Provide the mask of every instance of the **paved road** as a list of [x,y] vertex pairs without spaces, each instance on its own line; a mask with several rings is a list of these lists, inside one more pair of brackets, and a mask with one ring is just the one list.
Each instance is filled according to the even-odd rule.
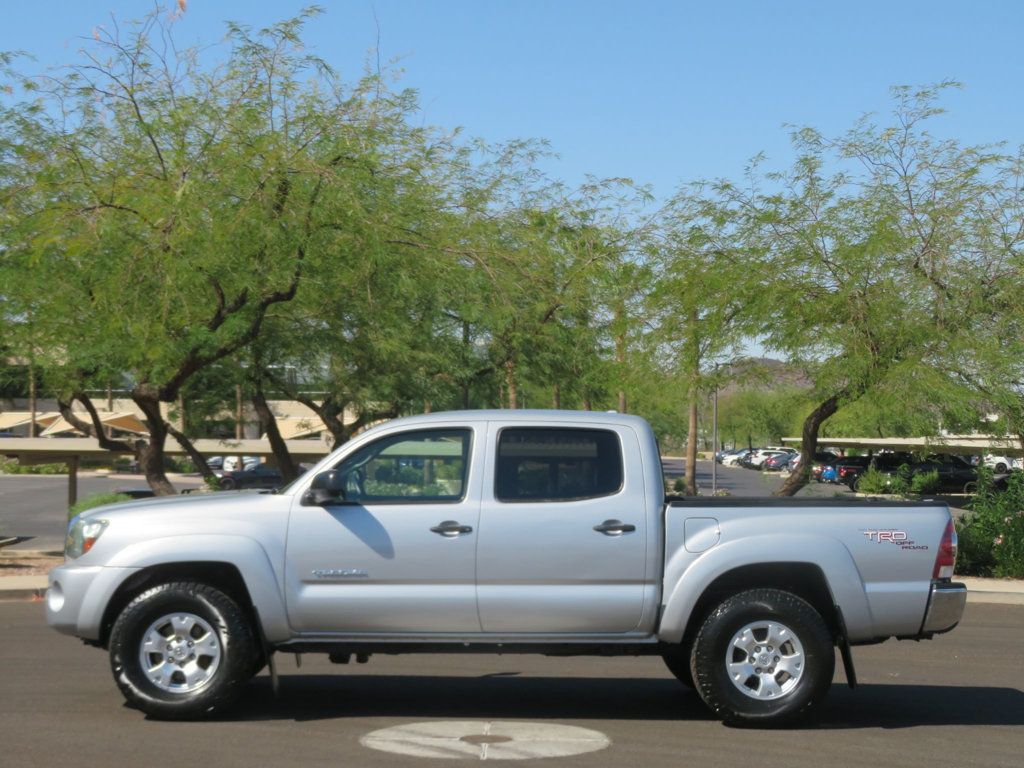
[[[67,520],[67,475],[0,475],[0,535],[32,537],[17,546],[22,549],[63,550]],[[120,487],[141,488],[148,487],[143,475],[116,475],[98,477],[80,476],[78,480],[78,498],[83,499],[99,492],[108,492]],[[201,477],[174,477],[176,488],[197,487],[202,484]]]
[[161,724],[125,707],[110,677],[106,654],[45,628],[39,604],[0,603],[3,649],[0,657],[0,761],[5,767],[71,765],[89,767],[175,765],[270,767],[275,766],[438,766],[448,762],[391,755],[361,747],[359,738],[379,728],[437,720],[522,721],[576,726],[600,731],[612,740],[609,748],[580,757],[550,759],[545,765],[665,768],[684,766],[819,768],[823,766],[1020,766],[1024,738],[1024,607],[969,605],[963,626],[930,642],[895,642],[855,649],[861,686],[856,692],[841,685],[841,671],[817,727],[790,731],[731,730],[710,719],[697,697],[668,676],[658,659],[547,659],[531,656],[374,656],[367,665],[333,666],[320,656],[306,657],[300,671],[289,658],[281,658],[282,696],[275,702],[265,673],[250,684],[241,707],[220,722]]

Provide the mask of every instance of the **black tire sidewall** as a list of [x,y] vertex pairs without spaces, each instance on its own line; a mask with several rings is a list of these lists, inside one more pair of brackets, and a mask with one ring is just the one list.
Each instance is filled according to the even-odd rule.
[[669,670],[676,678],[681,683],[688,688],[694,688],[694,683],[690,666],[689,655],[681,645],[661,655],[662,659]]
[[[698,692],[715,713],[727,723],[734,725],[772,726],[790,724],[807,716],[814,710],[831,685],[835,661],[832,637],[817,611],[808,603],[795,595],[778,590],[763,589],[744,592],[728,599],[708,616],[695,639],[691,660],[691,667]],[[725,663],[726,654],[735,633],[748,624],[766,620],[778,621],[794,632],[803,649],[805,659],[804,672],[795,689],[784,697],[773,701],[763,701],[746,695],[737,689],[730,679]]]
[[[211,715],[231,702],[252,674],[256,655],[252,632],[243,611],[231,598],[218,590],[204,585],[187,583],[172,583],[154,587],[135,598],[118,617],[111,632],[110,645],[111,668],[116,681],[129,704],[152,716],[162,719],[190,719]],[[193,693],[173,693],[160,689],[148,679],[139,661],[139,649],[143,634],[156,619],[176,611],[192,613],[206,620],[217,634],[221,647],[221,655],[217,671],[206,685]]]

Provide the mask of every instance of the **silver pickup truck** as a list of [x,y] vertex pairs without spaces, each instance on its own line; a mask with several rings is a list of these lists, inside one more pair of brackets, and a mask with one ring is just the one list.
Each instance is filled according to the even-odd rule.
[[891,638],[924,639],[953,628],[962,617],[966,588],[952,581],[957,539],[945,504],[737,498],[666,498],[658,447],[650,425],[637,416],[557,411],[476,411],[425,415],[388,422],[341,446],[304,477],[277,492],[234,492],[154,499],[97,508],[70,521],[64,565],[52,570],[45,605],[52,627],[109,650],[114,677],[128,702],[156,718],[197,718],[225,708],[260,669],[273,663],[275,651],[328,653],[333,661],[364,660],[371,653],[443,652],[659,655],[679,681],[694,688],[718,717],[733,724],[781,725],[814,714],[830,686],[838,647],[851,686],[855,681],[850,647]]

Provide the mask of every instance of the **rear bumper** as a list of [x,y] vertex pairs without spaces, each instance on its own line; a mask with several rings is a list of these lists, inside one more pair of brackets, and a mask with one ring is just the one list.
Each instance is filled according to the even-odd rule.
[[932,581],[928,604],[921,630],[922,636],[951,631],[960,621],[965,607],[967,595],[967,587],[962,583],[939,581]]

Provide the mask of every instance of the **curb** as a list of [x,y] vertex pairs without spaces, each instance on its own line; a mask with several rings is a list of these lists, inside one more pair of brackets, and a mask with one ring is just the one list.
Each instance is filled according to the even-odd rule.
[[17,589],[0,589],[0,603],[9,602],[25,602],[42,603],[45,598],[46,588],[21,588]]

